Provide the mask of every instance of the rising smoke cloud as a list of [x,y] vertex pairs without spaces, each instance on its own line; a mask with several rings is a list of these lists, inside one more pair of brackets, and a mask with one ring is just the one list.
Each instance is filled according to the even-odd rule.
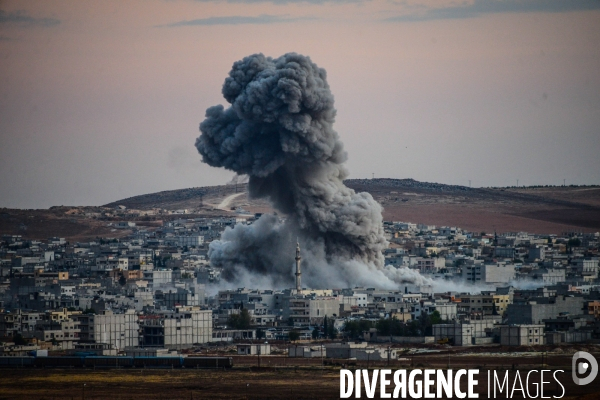
[[267,198],[283,216],[265,215],[251,225],[239,225],[225,231],[220,240],[211,243],[209,253],[212,265],[223,268],[223,277],[230,282],[275,283],[274,287],[291,285],[293,281],[294,251],[297,236],[302,246],[303,265],[303,283],[312,288],[371,285],[383,288],[394,288],[399,283],[431,283],[411,270],[385,267],[382,251],[389,245],[384,236],[381,206],[367,193],[356,193],[342,182],[349,175],[344,165],[347,155],[333,125],[336,113],[333,96],[326,79],[326,71],[315,64],[307,57],[292,52],[277,58],[256,54],[235,62],[222,88],[223,97],[230,105],[227,109],[220,105],[207,108],[206,118],[200,125],[201,134],[195,144],[204,161],[211,166],[225,168],[248,177],[249,197],[254,198]]
[[244,184],[248,183],[248,181],[249,177],[247,175],[243,175],[235,174],[232,178],[226,185],[231,185]]

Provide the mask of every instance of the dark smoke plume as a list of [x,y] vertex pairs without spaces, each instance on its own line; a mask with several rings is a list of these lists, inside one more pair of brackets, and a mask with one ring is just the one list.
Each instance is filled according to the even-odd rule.
[[235,282],[260,283],[270,278],[276,287],[293,283],[294,248],[297,235],[303,248],[303,282],[312,287],[372,284],[387,286],[394,281],[416,281],[414,276],[404,276],[408,272],[385,268],[382,252],[388,245],[384,235],[380,205],[367,193],[356,193],[342,183],[349,173],[343,165],[347,157],[342,144],[332,126],[335,118],[334,99],[326,79],[326,71],[315,64],[307,57],[292,52],[275,59],[257,53],[235,63],[224,83],[222,92],[230,107],[214,106],[207,109],[206,118],[200,125],[201,136],[196,140],[196,147],[206,163],[215,167],[223,167],[249,177],[249,194],[251,198],[267,198],[285,218],[266,215],[250,226],[240,225],[225,231],[220,240],[210,244],[209,256],[213,265],[222,267],[224,279]]

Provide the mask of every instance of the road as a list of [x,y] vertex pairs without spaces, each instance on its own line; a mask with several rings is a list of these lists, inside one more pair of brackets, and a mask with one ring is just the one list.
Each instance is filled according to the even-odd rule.
[[229,208],[230,203],[236,198],[240,196],[245,194],[245,192],[240,192],[242,193],[236,193],[229,196],[222,200],[216,208],[222,210],[227,211],[231,211]]

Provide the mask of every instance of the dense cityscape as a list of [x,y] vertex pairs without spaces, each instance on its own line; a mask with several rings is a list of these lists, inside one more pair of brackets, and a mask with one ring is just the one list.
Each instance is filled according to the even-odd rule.
[[474,345],[533,346],[547,344],[598,342],[600,336],[599,233],[568,232],[558,235],[487,232],[468,232],[457,227],[442,227],[404,222],[383,222],[389,246],[384,252],[386,265],[411,270],[419,279],[400,284],[393,291],[375,287],[306,288],[301,286],[301,243],[297,248],[296,265],[290,265],[290,276],[296,275],[297,287],[234,287],[221,276],[221,270],[210,265],[209,244],[235,224],[252,224],[259,215],[186,219],[184,214],[155,229],[142,228],[129,221],[114,223],[115,229],[124,229],[131,233],[119,239],[98,237],[95,241],[71,243],[57,237],[34,241],[23,235],[3,235],[1,244],[0,327],[0,356],[173,356],[186,357],[225,349],[239,355],[273,354],[281,356],[384,360],[397,359],[405,351],[419,352],[419,345],[469,346]]
[[600,0],[347,1],[343,0],[49,1],[0,0],[0,345],[0,399],[162,400],[167,399],[253,400],[367,398],[600,399],[600,140]]

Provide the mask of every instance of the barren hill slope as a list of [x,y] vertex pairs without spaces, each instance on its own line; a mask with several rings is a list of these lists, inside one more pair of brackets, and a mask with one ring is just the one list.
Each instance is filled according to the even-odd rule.
[[[351,179],[344,183],[357,191],[368,191],[384,207],[384,220],[404,221],[442,226],[457,226],[471,231],[502,232],[526,231],[534,233],[560,233],[570,231],[600,231],[600,187],[547,187],[486,189],[421,182],[410,179],[375,179],[361,180]],[[55,207],[45,210],[0,209],[0,234],[19,234],[32,239],[45,239],[52,236],[61,236],[73,241],[92,239],[99,236],[108,237],[119,237],[129,234],[129,230],[115,229],[115,222],[124,220],[133,221],[139,226],[151,229],[160,225],[166,220],[182,217],[172,211],[185,209],[186,217],[234,216],[244,212],[250,213],[273,212],[267,200],[248,199],[246,184],[237,184],[174,190],[142,195],[116,201],[101,207]],[[126,211],[119,211],[118,205],[126,206]]]
[[[368,191],[384,208],[384,219],[389,220],[398,220],[440,225],[452,225],[478,231],[521,231],[558,233],[566,231],[600,231],[600,187],[501,188],[497,189],[474,188],[416,181],[412,179],[351,179],[344,182],[356,191]],[[132,197],[111,203],[105,206],[125,205],[130,208],[146,208],[187,209],[196,212],[217,208],[223,199],[236,193],[246,192],[246,185],[238,184],[168,191]],[[271,210],[266,200],[250,199],[246,196],[237,196],[228,204],[230,213],[238,206],[249,212],[266,212]]]
[[368,191],[383,205],[385,219],[399,220],[439,225],[452,225],[475,231],[524,231],[540,233],[559,233],[569,231],[600,231],[600,201],[600,190],[594,188],[585,192],[586,196],[581,195],[583,187],[547,187],[543,190],[523,188],[502,188],[496,189],[476,188],[419,182],[412,180],[377,179],[373,180],[348,180],[347,185],[358,191]]

